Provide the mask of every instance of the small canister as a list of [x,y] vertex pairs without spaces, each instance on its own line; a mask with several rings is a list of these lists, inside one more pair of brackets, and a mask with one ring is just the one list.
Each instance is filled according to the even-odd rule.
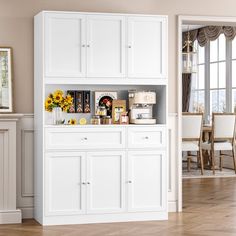
[[112,124],[112,121],[111,116],[104,116],[102,119],[102,124],[104,124],[108,125]]
[[91,124],[96,125],[100,125],[101,124],[101,120],[99,116],[97,115],[96,115],[92,117],[91,120]]
[[129,116],[128,118],[127,112],[124,112],[120,114],[120,124],[129,124]]
[[107,111],[105,106],[98,106],[97,108],[96,115],[101,116],[106,116],[107,115]]

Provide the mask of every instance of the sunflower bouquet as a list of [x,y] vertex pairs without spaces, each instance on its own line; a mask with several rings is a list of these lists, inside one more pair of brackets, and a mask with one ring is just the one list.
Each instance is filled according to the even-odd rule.
[[73,98],[69,94],[65,96],[62,90],[57,90],[52,93],[49,94],[45,101],[45,110],[51,112],[52,112],[53,108],[58,107],[59,107],[65,112],[67,112],[70,108],[73,102]]

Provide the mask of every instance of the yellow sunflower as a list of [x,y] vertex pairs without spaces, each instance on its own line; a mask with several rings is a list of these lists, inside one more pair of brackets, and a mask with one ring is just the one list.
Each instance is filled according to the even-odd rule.
[[52,101],[53,103],[52,98],[48,97],[47,98],[45,102],[45,105],[48,106],[52,105]]
[[65,100],[68,104],[72,104],[73,100],[74,99],[70,96],[72,95],[67,95]]
[[57,90],[56,91],[55,90],[53,94],[55,97],[58,93],[59,94],[62,96],[64,92],[61,90]]
[[55,103],[59,103],[63,100],[63,96],[62,95],[58,93],[56,95],[54,92],[53,98],[55,102]]
[[72,125],[76,125],[77,124],[77,120],[72,118],[72,120],[71,118],[68,122],[68,124]]
[[52,106],[53,102],[52,98],[48,97],[47,98],[45,102],[45,107],[46,111],[51,111],[52,110]]
[[62,108],[63,112],[67,112],[68,108],[67,106],[63,106]]

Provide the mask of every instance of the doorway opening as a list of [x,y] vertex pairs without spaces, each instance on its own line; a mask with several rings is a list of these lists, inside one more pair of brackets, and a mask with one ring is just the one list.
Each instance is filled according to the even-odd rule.
[[[236,177],[234,169],[233,159],[229,158],[223,158],[223,168],[218,168],[220,160],[219,155],[216,155],[216,161],[212,163],[211,152],[206,150],[202,152],[202,159],[198,140],[194,140],[199,148],[194,150],[193,146],[187,148],[182,145],[182,138],[186,136],[185,130],[189,131],[191,127],[197,127],[197,123],[188,127],[186,124],[193,113],[202,115],[200,124],[204,124],[203,126],[199,125],[201,136],[198,137],[203,142],[210,143],[213,128],[212,121],[214,112],[221,113],[234,113],[236,110],[236,90],[233,85],[236,85],[236,56],[236,39],[235,34],[236,18],[228,17],[213,17],[191,16],[179,16],[178,27],[178,135],[178,154],[179,158],[178,167],[179,176],[178,180],[179,206],[179,211],[182,211],[182,197],[184,189],[182,189],[182,180],[186,179],[228,177]],[[190,60],[189,65],[196,66],[194,73],[185,71],[186,61],[183,64],[182,52],[183,46],[189,38],[192,43],[192,51],[196,50],[197,56],[195,62]],[[214,175],[212,169],[213,163],[216,168]],[[196,117],[189,123],[198,122]],[[183,112],[187,113],[182,116]],[[183,117],[185,123],[183,124]]]

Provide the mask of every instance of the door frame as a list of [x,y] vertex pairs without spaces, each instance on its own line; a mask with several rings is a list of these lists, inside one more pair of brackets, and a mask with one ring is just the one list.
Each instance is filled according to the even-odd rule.
[[178,103],[177,108],[178,112],[177,131],[177,155],[178,159],[177,170],[178,175],[177,177],[178,181],[177,188],[177,194],[178,200],[177,211],[180,212],[182,211],[182,205],[183,201],[182,196],[182,147],[181,149],[182,141],[182,86],[182,25],[184,24],[209,25],[221,25],[236,26],[236,17],[213,16],[200,16],[182,15],[178,15],[178,23],[177,54],[178,65],[177,70],[177,93]]

